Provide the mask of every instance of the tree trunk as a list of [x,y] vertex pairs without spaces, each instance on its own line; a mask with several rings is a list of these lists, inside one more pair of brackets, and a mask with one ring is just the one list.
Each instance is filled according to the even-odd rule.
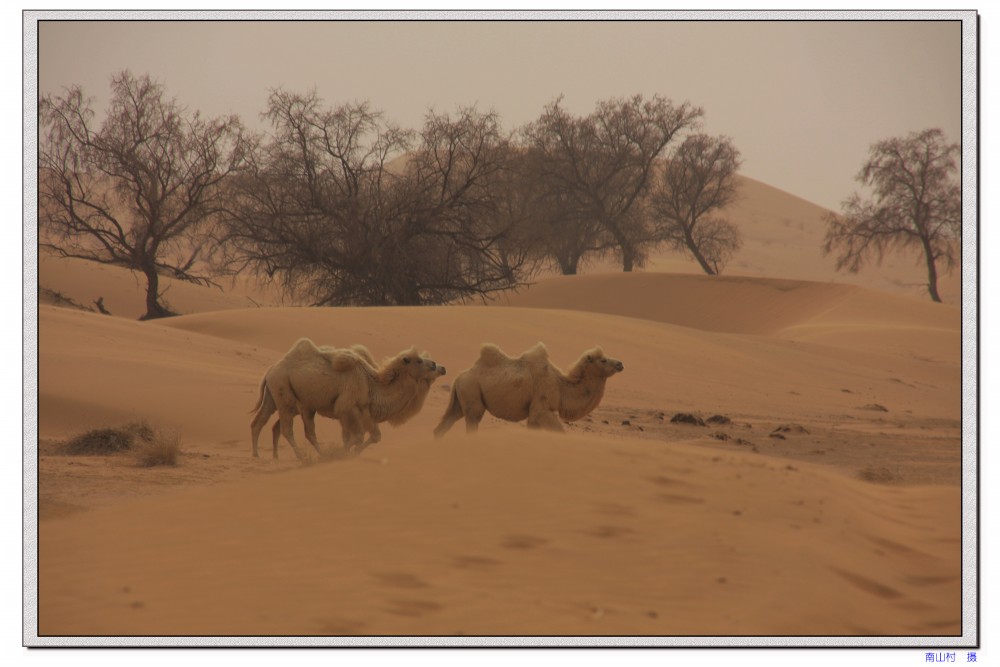
[[634,253],[629,245],[622,248],[623,258],[623,272],[632,272],[634,267],[635,260]]
[[690,234],[685,234],[685,242],[694,257],[706,274],[711,275],[716,275],[716,272],[703,256]]
[[941,303],[941,299],[938,292],[937,285],[938,276],[933,252],[927,240],[925,238],[923,243],[928,273],[928,291],[933,301]]
[[146,301],[146,313],[139,318],[142,320],[148,320],[167,317],[173,314],[160,304],[159,299],[158,280],[159,276],[154,266],[145,266],[142,270],[147,280]]
[[573,257],[564,257],[558,259],[561,271],[563,275],[576,275],[578,271],[578,265],[580,258],[578,255]]
[[635,264],[637,254],[636,249],[633,245],[614,222],[604,218],[601,222],[602,226],[610,232],[622,254],[623,272],[631,272]]

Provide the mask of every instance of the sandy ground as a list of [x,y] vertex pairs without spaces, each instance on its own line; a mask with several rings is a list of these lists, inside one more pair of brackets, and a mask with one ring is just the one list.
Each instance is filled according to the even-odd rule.
[[[44,257],[40,261],[37,487],[39,636],[364,636],[381,635],[784,636],[956,636],[961,634],[961,313],[875,275],[868,286],[794,274],[796,249],[781,252],[789,273],[713,277],[661,271],[677,258],[655,257],[653,271],[547,278],[490,306],[318,309],[274,306],[274,296],[247,284],[220,290],[173,283],[167,298],[182,317],[139,323],[143,297],[132,274],[114,268]],[[273,460],[266,431],[259,460],[251,457],[249,416],[263,373],[301,336],[338,347],[362,342],[380,359],[415,344],[447,367],[419,415],[355,457],[343,456],[338,424],[319,418],[320,462],[302,466],[284,441]],[[609,381],[602,405],[561,434],[540,433],[487,416],[475,437],[458,424],[439,441],[430,434],[446,407],[452,378],[475,360],[484,341],[515,354],[543,340],[555,363],[565,368],[595,343],[626,367]],[[90,429],[120,425],[140,418],[182,443],[177,466],[142,468],[129,454],[72,457],[59,452],[66,439]],[[761,190],[742,210],[772,231],[791,227],[816,207],[759,184]],[[87,310],[102,295],[112,317]],[[764,264],[763,254],[751,252],[743,262]]]

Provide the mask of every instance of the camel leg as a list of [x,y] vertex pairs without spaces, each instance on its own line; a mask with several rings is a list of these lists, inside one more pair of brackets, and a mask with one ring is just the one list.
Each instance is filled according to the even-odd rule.
[[345,450],[350,451],[353,447],[362,445],[364,437],[364,421],[360,410],[356,407],[338,411],[336,417],[341,424],[343,443]]
[[276,411],[276,406],[270,393],[266,385],[264,389],[264,394],[261,405],[254,417],[251,424],[252,446],[252,453],[254,458],[259,458],[258,447],[259,434],[271,416]]
[[281,424],[280,419],[275,422],[272,428],[272,455],[274,459],[278,459],[278,444],[280,436],[280,428]]
[[280,432],[290,444],[298,460],[306,463],[310,462],[309,456],[305,456],[295,440],[293,432],[294,417],[298,412],[298,402],[291,387],[287,382],[282,383],[280,381],[268,386],[272,404],[276,407],[279,418]]
[[308,461],[309,457],[303,455],[295,440],[292,427],[295,413],[290,409],[285,409],[279,408],[279,420],[281,433],[290,444],[297,458],[301,461]]
[[455,422],[463,416],[460,411],[457,415],[453,415],[450,413],[445,414],[439,423],[435,428],[433,432],[436,438],[441,438],[453,426]]
[[258,447],[259,434],[262,429],[264,424],[259,422],[260,413],[258,413],[252,421],[251,426],[252,448],[252,456],[255,458],[259,458]]
[[465,417],[466,427],[466,432],[470,434],[478,432],[478,427],[485,414],[486,408],[482,401],[477,397],[461,405]]
[[378,424],[366,413],[362,418],[364,425],[364,430],[370,434],[364,445],[366,446],[380,442],[381,438],[381,433]]
[[533,404],[529,411],[529,415],[527,421],[527,427],[534,429],[542,429],[560,432],[564,431],[562,424],[556,414],[544,408],[535,408]]
[[306,438],[312,445],[317,452],[322,455],[322,452],[317,442],[315,423],[315,411],[304,408],[300,411],[303,421]]

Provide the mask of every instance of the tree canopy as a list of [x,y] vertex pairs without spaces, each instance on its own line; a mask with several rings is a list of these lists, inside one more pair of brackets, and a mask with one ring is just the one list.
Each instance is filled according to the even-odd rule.
[[729,138],[695,134],[689,136],[667,159],[652,198],[652,205],[660,237],[674,249],[690,253],[708,275],[720,274],[731,257],[742,245],[741,233],[733,224],[715,215],[734,201],[737,195],[736,173],[741,163],[740,153]]
[[161,300],[159,274],[204,284],[212,283],[197,260],[203,248],[197,237],[226,206],[225,181],[242,169],[249,144],[240,120],[234,116],[207,120],[166,97],[163,86],[146,75],[139,78],[124,70],[111,78],[111,101],[103,122],[98,125],[90,102],[79,87],[70,88],[64,96],[45,96],[40,99],[39,200],[40,244],[62,255],[122,266],[143,273],[147,282],[145,319],[171,314]]
[[927,289],[933,301],[941,302],[937,286],[939,269],[950,271],[957,262],[961,232],[961,189],[958,177],[959,144],[948,142],[941,129],[933,128],[879,141],[870,147],[869,156],[856,177],[858,182],[872,190],[872,197],[864,198],[857,192],[843,202],[841,215],[829,215],[823,249],[826,254],[836,254],[836,269],[857,272],[871,261],[879,263],[890,250],[917,252],[922,258],[928,274]]
[[[644,264],[648,250],[658,242],[648,216],[637,213],[649,188],[654,165],[679,132],[696,126],[704,111],[687,103],[678,106],[658,95],[648,100],[638,94],[627,99],[609,99],[599,102],[593,112],[586,116],[573,116],[563,107],[561,98],[548,105],[539,119],[526,126],[522,133],[523,144],[535,155],[532,164],[537,181],[545,188],[548,201],[560,201],[563,225],[578,225],[586,242],[579,245],[583,249],[611,246],[620,257],[624,272]],[[594,224],[608,240],[604,243],[594,239]]]
[[507,207],[509,144],[495,113],[466,108],[452,115],[429,112],[419,133],[400,129],[365,102],[325,108],[315,92],[303,95],[273,90],[265,116],[272,122],[273,135],[252,158],[252,168],[233,184],[234,201],[225,220],[222,242],[230,271],[248,269],[269,277],[281,277],[284,287],[318,305],[419,305],[486,296],[521,284],[527,265],[526,253],[517,241],[517,220]]

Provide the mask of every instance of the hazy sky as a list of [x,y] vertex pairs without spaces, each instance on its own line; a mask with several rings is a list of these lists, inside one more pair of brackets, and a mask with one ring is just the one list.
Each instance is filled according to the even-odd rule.
[[79,83],[104,111],[111,74],[124,68],[156,77],[181,104],[210,116],[233,112],[256,126],[271,87],[304,93],[314,87],[328,105],[367,99],[398,124],[418,129],[429,106],[442,112],[473,103],[496,110],[509,130],[538,117],[544,105],[561,94],[569,111],[588,114],[598,99],[616,96],[661,94],[677,102],[687,101],[705,108],[705,132],[730,136],[745,157],[742,173],[832,209],[858,186],[853,180],[873,141],[931,127],[941,127],[951,140],[961,139],[961,25],[958,21],[618,22],[553,21],[543,22],[42,22],[39,26],[39,93],[59,93],[63,87]]

